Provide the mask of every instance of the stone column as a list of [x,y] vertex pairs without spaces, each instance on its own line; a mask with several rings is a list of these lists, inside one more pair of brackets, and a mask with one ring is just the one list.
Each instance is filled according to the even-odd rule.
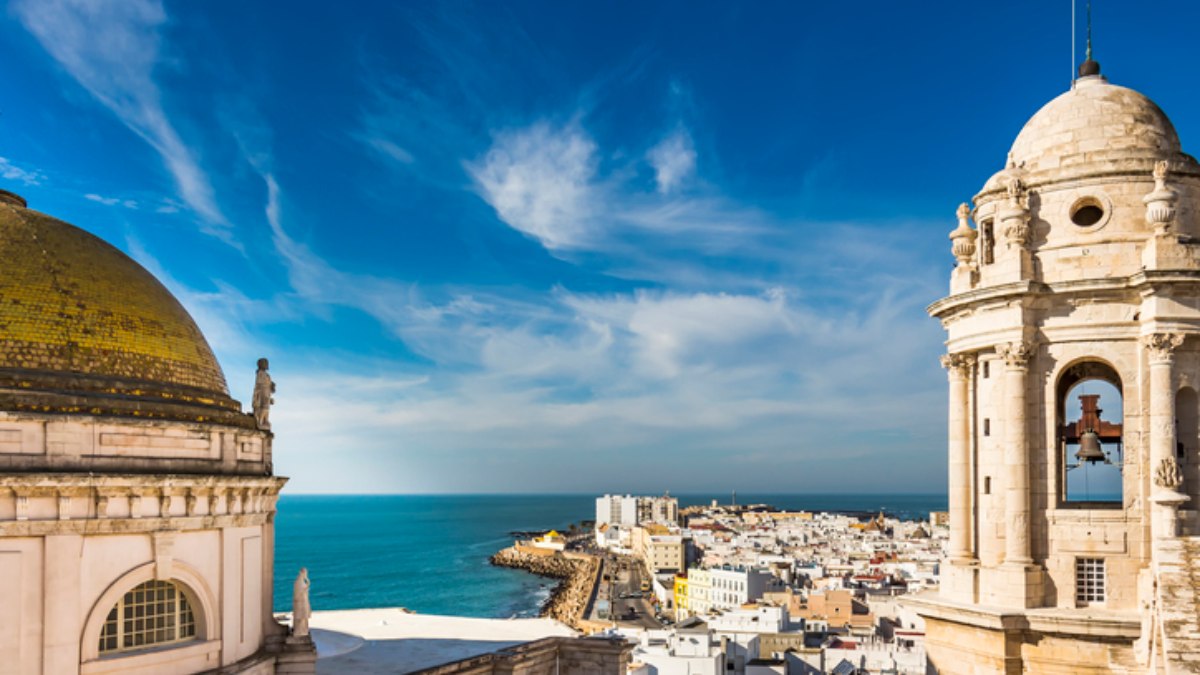
[[1178,532],[1176,516],[1178,508],[1188,498],[1178,492],[1183,477],[1176,459],[1175,406],[1175,392],[1173,373],[1174,351],[1183,343],[1184,335],[1176,333],[1154,333],[1142,336],[1142,342],[1147,351],[1150,372],[1149,413],[1149,470],[1154,472],[1151,500],[1155,505],[1151,528],[1154,538],[1175,537]]
[[948,441],[950,539],[949,544],[950,561],[955,564],[969,564],[976,559],[971,546],[972,537],[970,461],[971,435],[969,409],[969,387],[970,377],[976,361],[975,355],[959,353],[941,356],[941,364],[948,370],[949,384]]
[[998,348],[998,353],[1005,359],[1006,430],[1004,459],[1008,469],[1005,505],[1006,531],[1006,545],[1005,564],[1011,566],[1027,566],[1032,564],[1030,536],[1030,510],[1029,447],[1027,435],[1027,385],[1029,360],[1033,353],[1033,345],[1024,341],[1009,343]]

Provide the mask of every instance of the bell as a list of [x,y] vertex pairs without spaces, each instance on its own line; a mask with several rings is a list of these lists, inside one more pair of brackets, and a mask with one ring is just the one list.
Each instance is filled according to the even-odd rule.
[[1076,454],[1076,458],[1081,462],[1087,462],[1092,463],[1105,461],[1106,457],[1102,449],[1098,434],[1089,429],[1080,436],[1079,448]]

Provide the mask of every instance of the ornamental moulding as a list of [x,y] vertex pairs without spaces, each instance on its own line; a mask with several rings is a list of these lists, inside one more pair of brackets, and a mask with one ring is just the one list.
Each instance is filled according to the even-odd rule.
[[1183,344],[1185,336],[1180,333],[1164,333],[1152,333],[1141,337],[1141,341],[1148,353],[1152,362],[1165,363],[1172,359],[1174,351]]
[[1009,367],[1016,368],[1026,368],[1030,360],[1034,353],[1034,347],[1033,343],[1026,341],[1015,341],[1009,343],[1000,345],[996,347],[997,354],[1001,356]]
[[966,377],[977,362],[977,356],[973,353],[951,353],[940,356],[940,360],[942,367],[947,369],[952,376],[961,377]]

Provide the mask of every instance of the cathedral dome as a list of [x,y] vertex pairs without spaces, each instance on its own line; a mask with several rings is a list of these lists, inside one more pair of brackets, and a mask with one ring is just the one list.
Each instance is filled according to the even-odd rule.
[[22,198],[0,190],[0,260],[4,260],[0,281],[0,409],[200,419],[229,416],[240,411],[240,405],[230,398],[222,371],[201,331],[181,304],[152,274],[114,247],[74,226],[27,208]]
[[1015,165],[1029,172],[1064,168],[1101,161],[1129,159],[1175,159],[1182,155],[1180,142],[1171,121],[1154,102],[1136,91],[1111,84],[1102,76],[1094,75],[1077,80],[1073,88],[1046,104],[1026,124],[1012,145],[1011,158]]

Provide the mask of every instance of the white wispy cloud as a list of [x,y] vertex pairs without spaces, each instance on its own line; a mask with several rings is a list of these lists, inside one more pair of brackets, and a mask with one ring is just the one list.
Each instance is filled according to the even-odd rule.
[[[334,308],[350,308],[373,317],[403,344],[405,357],[334,355],[290,348],[285,359],[273,360],[281,384],[276,414],[279,471],[293,474],[296,491],[544,490],[534,466],[556,477],[555,489],[592,489],[600,481],[623,489],[660,488],[659,479],[630,477],[627,467],[636,461],[648,477],[671,475],[688,485],[712,480],[712,475],[744,475],[745,461],[769,468],[775,489],[816,488],[831,478],[851,480],[852,469],[823,464],[830,457],[872,456],[884,470],[868,489],[883,489],[891,478],[921,479],[932,467],[887,449],[918,447],[938,425],[943,387],[934,361],[939,331],[921,309],[933,292],[923,274],[909,279],[897,273],[918,264],[901,234],[866,233],[828,223],[812,225],[808,240],[799,240],[794,223],[729,198],[700,180],[683,190],[696,169],[673,165],[651,189],[634,181],[650,150],[619,167],[577,121],[557,125],[543,121],[494,133],[487,152],[464,164],[476,190],[504,222],[552,251],[599,250],[632,279],[670,282],[629,292],[538,291],[457,286],[421,287],[407,280],[364,274],[325,258],[288,225],[289,203],[265,148],[269,134],[245,140],[243,150],[265,185],[264,215],[290,290],[274,298],[250,298],[230,288],[177,291],[225,357],[239,364],[274,350],[252,328],[273,321],[334,320]],[[761,268],[817,266],[836,257],[837,290],[815,289],[798,282],[799,272],[765,271]],[[753,264],[726,269],[714,264],[707,254],[742,256]],[[328,448],[347,448],[346,461],[329,467]],[[683,448],[705,470],[679,467]],[[404,149],[403,135],[378,136]],[[805,477],[805,469],[824,470],[823,479]],[[685,147],[663,140],[655,148]],[[457,471],[466,462],[478,470]]]
[[679,127],[647,152],[647,159],[655,170],[655,175],[658,192],[665,194],[672,192],[679,188],[695,173],[697,156],[691,136],[683,129]]
[[412,154],[389,139],[377,137],[365,138],[364,142],[383,156],[394,161],[404,164],[412,164],[415,160]]
[[499,132],[490,150],[479,160],[467,163],[466,168],[475,181],[482,196],[497,212],[499,217],[515,229],[538,240],[548,249],[583,247],[595,234],[589,231],[594,207],[591,183],[596,171],[596,144],[575,122],[557,128],[543,121],[526,128]]
[[85,199],[102,204],[106,206],[113,206],[120,205],[127,209],[134,210],[138,210],[138,204],[135,200],[112,197],[105,197],[101,195],[93,193],[88,193],[84,195]]
[[[184,288],[137,246],[129,247],[191,310],[225,362],[239,365],[230,379],[235,392],[248,390],[253,357],[280,353],[260,337],[262,325],[334,316],[327,308],[348,307],[372,316],[426,362],[289,349],[273,364],[281,384],[276,410],[279,471],[292,474],[296,491],[544,490],[531,466],[545,467],[558,489],[594,489],[598,481],[625,489],[660,489],[659,478],[630,477],[627,467],[635,461],[647,477],[670,475],[684,485],[711,482],[713,475],[741,475],[748,461],[772,468],[773,489],[815,489],[828,480],[853,480],[851,465],[825,465],[830,457],[870,456],[882,470],[865,489],[884,489],[893,477],[933,487],[941,481],[926,477],[935,467],[890,450],[936,443],[943,386],[935,364],[939,330],[920,310],[932,293],[923,280],[892,279],[914,256],[901,242],[884,237],[872,245],[847,244],[845,297],[832,303],[802,287],[779,283],[754,291],[691,290],[683,287],[608,293],[576,292],[562,288],[525,298],[478,288],[434,289],[440,300],[432,301],[412,283],[341,270],[285,229],[287,200],[275,176],[264,169],[265,215],[292,290],[274,298],[251,298],[223,284],[205,292]],[[328,466],[328,448],[347,448],[347,461]],[[683,448],[705,471],[678,468]],[[837,241],[857,239],[849,230],[831,238]],[[466,462],[479,470],[457,471]],[[820,480],[804,472],[821,470]]]
[[714,189],[680,192],[679,188],[694,172],[694,152],[684,131],[673,134],[648,153],[661,163],[659,186],[670,189],[647,191],[637,186],[633,166],[619,163],[619,152],[608,153],[612,166],[601,173],[603,150],[577,120],[562,126],[543,121],[494,133],[489,151],[465,165],[481,198],[490,205],[504,224],[537,240],[551,254],[568,259],[575,252],[603,252],[614,270],[651,279],[672,275],[674,263],[668,263],[662,253],[697,252],[709,254],[747,253],[777,255],[779,242],[766,242],[762,237],[787,229],[777,220],[751,207],[732,201]]
[[200,216],[206,231],[228,241],[232,239],[230,224],[218,206],[210,179],[170,120],[163,103],[163,94],[154,79],[153,72],[160,59],[160,30],[167,20],[166,12],[158,0],[124,0],[120,2],[95,2],[88,0],[17,0],[12,8],[23,25],[72,78],[157,151],[175,182],[183,202]]
[[[741,454],[771,455],[776,466],[817,467],[833,453],[847,458],[871,452],[878,465],[895,469],[874,477],[884,489],[888,475],[911,473],[914,480],[931,467],[886,449],[885,444],[920,445],[928,429],[939,429],[941,378],[933,361],[937,330],[918,310],[924,299],[911,294],[865,297],[856,306],[820,308],[804,302],[800,292],[776,289],[759,294],[723,294],[668,291],[605,295],[560,292],[546,302],[551,317],[510,316],[508,324],[427,325],[442,341],[478,344],[477,360],[466,369],[436,368],[419,377],[410,365],[395,363],[381,369],[408,383],[402,388],[360,390],[362,376],[325,367],[306,370],[280,399],[280,442],[312,458],[324,447],[352,447],[378,453],[381,462],[403,466],[412,480],[392,489],[539,490],[530,462],[556,475],[556,487],[587,489],[597,481],[648,489],[679,465],[679,451],[704,456],[708,476],[738,469]],[[822,481],[800,473],[755,478],[759,486],[817,488]],[[297,490],[337,490],[340,477],[329,473],[323,483],[296,482]],[[824,474],[824,480],[852,480],[854,469],[848,465]],[[489,469],[465,474],[452,469],[464,460]],[[549,470],[558,456],[574,470],[560,474]],[[634,460],[641,474],[658,477],[643,481],[627,472]],[[498,454],[507,460],[492,467],[487,458]]]
[[[429,94],[410,80],[397,76],[393,69],[374,68],[369,70],[363,84],[366,94],[358,115],[357,123],[347,136],[367,149],[371,157],[405,173],[406,178],[418,180],[427,186],[458,192],[462,187],[461,165],[458,160],[465,148],[471,146],[474,133],[449,101]],[[420,171],[410,170],[419,165]],[[387,195],[376,195],[385,200]]]
[[19,181],[26,185],[40,185],[45,178],[44,174],[40,170],[22,167],[15,164],[5,157],[0,157],[0,177],[8,180]]

